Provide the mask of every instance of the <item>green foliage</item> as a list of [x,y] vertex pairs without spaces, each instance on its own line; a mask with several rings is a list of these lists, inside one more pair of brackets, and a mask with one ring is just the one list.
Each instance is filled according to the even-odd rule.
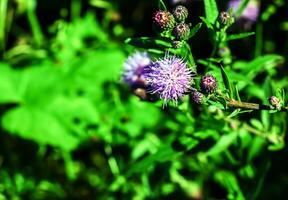
[[[2,0],[0,4],[0,105],[1,121],[0,144],[0,200],[93,199],[229,199],[233,200],[268,199],[284,199],[287,185],[286,174],[287,93],[288,78],[285,70],[287,42],[284,36],[286,31],[282,10],[287,3],[281,0],[273,2],[263,1],[260,20],[247,26],[238,21],[248,5],[248,0],[243,0],[235,12],[236,22],[223,25],[217,21],[220,12],[226,10],[226,2],[207,0],[192,3],[203,8],[196,12],[194,6],[186,4],[190,15],[185,22],[190,28],[189,37],[177,42],[171,31],[152,34],[152,27],[144,27],[145,22],[151,23],[151,9],[173,11],[172,1],[160,0],[155,3],[148,1],[104,1],[100,0],[63,2],[31,0],[27,1],[19,0],[13,2]],[[128,55],[136,51],[148,51],[153,61],[161,59],[165,54],[179,57],[186,62],[193,75],[192,88],[200,91],[200,80],[203,75],[210,74],[216,77],[218,84],[217,92],[205,95],[205,100],[201,106],[192,102],[190,92],[175,105],[170,103],[166,107],[144,87],[136,88],[124,84],[121,78],[124,63]],[[282,110],[273,109],[268,100],[271,95],[279,98]],[[245,108],[246,103],[251,106]]]
[[205,10],[206,18],[209,23],[214,24],[216,20],[217,19],[219,14],[216,1],[214,0],[204,0]]

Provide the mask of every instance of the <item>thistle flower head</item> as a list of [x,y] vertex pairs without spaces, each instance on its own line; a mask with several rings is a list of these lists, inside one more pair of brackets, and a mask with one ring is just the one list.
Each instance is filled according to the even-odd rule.
[[187,66],[186,62],[181,59],[174,56],[170,56],[166,55],[164,58],[152,63],[151,65],[145,68],[145,78],[147,82],[148,86],[148,92],[158,95],[160,98],[164,100],[164,105],[169,101],[173,101],[176,103],[182,97],[191,89],[192,73]]
[[176,25],[173,30],[173,36],[178,40],[184,40],[188,38],[190,33],[190,29],[188,25],[184,23],[180,23]]
[[203,103],[205,98],[204,94],[201,93],[196,90],[193,90],[191,93],[191,98],[193,102],[197,104],[201,104]]
[[206,75],[202,77],[200,81],[200,87],[202,92],[208,94],[214,93],[217,89],[218,85],[216,78],[212,75]]
[[[242,12],[242,14],[240,18],[247,20],[248,22],[252,22],[252,23],[256,22],[259,15],[260,10],[259,7],[259,2],[256,0],[250,0],[247,5],[246,9]],[[230,0],[228,4],[228,7],[229,9],[232,8],[234,12],[235,14],[235,12],[238,8],[240,6],[241,0]]]
[[175,24],[175,20],[173,16],[170,12],[166,11],[158,10],[160,11],[155,12],[153,16],[153,24],[156,30],[160,32],[167,31],[167,30],[171,30],[174,26]]
[[132,87],[137,87],[139,86],[144,87],[146,84],[146,82],[143,76],[144,68],[150,64],[151,62],[150,56],[149,56],[147,52],[136,52],[134,53],[128,57],[124,64],[124,67],[122,75],[122,79],[124,82]]
[[175,17],[176,21],[180,22],[184,22],[188,16],[188,9],[185,7],[180,5],[176,7],[173,11],[173,16]]

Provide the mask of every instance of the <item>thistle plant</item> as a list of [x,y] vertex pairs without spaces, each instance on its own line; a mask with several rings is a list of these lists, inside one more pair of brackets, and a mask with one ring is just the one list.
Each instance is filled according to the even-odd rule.
[[[245,52],[251,60],[243,60],[234,52],[236,48],[230,48],[233,43],[230,41],[236,41],[235,46],[240,44],[244,45],[254,40],[255,31],[247,32],[236,21],[243,19],[256,24],[260,12],[259,3],[255,1],[242,1],[232,0],[219,12],[217,2],[213,0],[204,0],[205,17],[200,15],[198,19],[191,19],[189,14],[190,10],[182,5],[178,5],[168,10],[163,0],[159,0],[159,10],[154,14],[152,26],[157,27],[154,37],[129,38],[125,42],[137,49],[143,49],[150,53],[151,62],[140,73],[147,86],[137,91],[136,95],[143,99],[139,94],[152,95],[157,99],[152,103],[163,109],[164,115],[173,121],[169,125],[172,141],[168,146],[172,148],[168,152],[174,155],[179,151],[185,155],[192,151],[197,158],[190,158],[195,162],[192,166],[196,163],[207,164],[212,160],[216,159],[214,167],[210,172],[216,182],[227,191],[226,199],[243,199],[252,195],[242,193],[238,177],[244,176],[242,162],[246,162],[246,152],[250,152],[254,144],[246,138],[255,137],[265,141],[261,148],[269,150],[278,150],[283,149],[285,145],[287,106],[287,96],[284,89],[286,83],[274,79],[277,68],[285,61],[281,55],[265,55],[261,44],[257,39],[254,52],[261,52],[252,56],[250,51]],[[186,185],[188,181],[183,184],[183,180],[177,170],[185,166],[180,164],[186,161],[180,160],[172,170],[176,171],[172,179],[189,194]],[[206,29],[205,41],[209,41],[213,48],[195,48],[194,44],[201,35],[196,33],[201,29]],[[162,153],[161,148],[157,153],[149,156],[142,162],[149,162]],[[204,58],[195,56],[195,51],[205,51],[209,56]],[[238,169],[233,172],[229,171],[229,167]],[[226,176],[232,178],[226,183]],[[230,166],[224,169],[227,161]],[[174,123],[179,127],[174,129]],[[236,185],[232,190],[230,185]],[[212,146],[208,145],[212,139]],[[200,22],[193,25],[196,20]],[[209,146],[207,151],[205,144]]]

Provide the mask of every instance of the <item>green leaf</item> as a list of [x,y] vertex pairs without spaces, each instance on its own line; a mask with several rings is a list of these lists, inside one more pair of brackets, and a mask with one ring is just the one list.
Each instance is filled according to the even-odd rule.
[[214,0],[204,0],[204,4],[205,8],[206,19],[211,23],[209,24],[214,24],[216,20],[217,19],[219,14],[216,1]]
[[257,129],[261,131],[262,129],[263,131],[263,127],[264,128],[262,123],[257,119],[251,119],[250,122],[252,125],[253,126]]
[[245,198],[242,192],[236,176],[231,172],[227,171],[217,171],[214,176],[216,181],[222,185],[228,192],[229,199],[241,200],[245,200]]
[[141,37],[139,38],[129,38],[125,40],[125,43],[139,48],[152,49],[164,49],[172,47],[171,42],[172,41],[166,38],[155,38],[145,37]]
[[165,3],[164,4],[163,0],[159,0],[158,6],[160,10],[164,10],[165,12],[167,9]]
[[229,98],[230,96],[233,100],[234,96],[234,92],[233,87],[230,82],[228,77],[223,67],[221,65],[221,73],[222,77],[225,87],[228,91],[229,93]]
[[181,155],[181,153],[175,152],[171,146],[171,144],[169,143],[167,144],[163,144],[156,153],[150,155],[141,160],[140,161],[133,164],[127,173],[127,176],[130,176],[134,174],[134,173],[138,173],[140,172],[142,173],[152,167],[157,163],[155,162],[162,162],[171,161],[180,155]]
[[4,116],[2,120],[2,126],[11,133],[19,136],[25,139],[29,139],[34,141],[40,144],[51,145],[56,147],[60,147],[66,150],[72,150],[78,145],[79,141],[76,136],[71,135],[67,129],[60,123],[60,121],[51,114],[43,111],[32,108],[26,107],[18,107],[18,108],[8,111]]
[[10,67],[9,66],[4,64],[0,64],[0,89],[1,93],[0,98],[0,104],[9,103],[19,103],[21,100],[21,96],[19,92],[19,88],[17,83],[20,81],[20,75],[19,71],[14,70]]
[[241,102],[241,98],[239,92],[238,87],[239,86],[235,85],[235,94],[236,100]]
[[227,36],[226,42],[227,41],[228,41],[240,39],[245,38],[250,36],[255,35],[255,32],[248,32],[246,33],[234,34]]
[[194,26],[191,30],[188,38],[191,38],[198,32],[202,25],[202,23],[198,23],[198,24]]
[[204,23],[208,29],[213,30],[214,30],[214,28],[210,22],[205,18],[204,17],[200,17],[200,18]]
[[247,79],[251,80],[260,72],[267,70],[267,71],[276,67],[284,63],[285,60],[283,56],[278,55],[274,54],[269,54],[271,55],[267,55],[261,56],[256,58],[250,62],[236,62],[235,65],[235,69],[239,69],[244,72],[245,76],[246,74]]
[[228,149],[229,146],[237,139],[238,133],[234,131],[228,134],[221,136],[221,137],[215,145],[210,149],[208,151],[206,154],[206,155],[210,156],[218,154]]
[[235,13],[237,14],[235,14],[237,18],[240,17],[247,6],[249,2],[249,0],[244,0],[240,1],[240,3]]

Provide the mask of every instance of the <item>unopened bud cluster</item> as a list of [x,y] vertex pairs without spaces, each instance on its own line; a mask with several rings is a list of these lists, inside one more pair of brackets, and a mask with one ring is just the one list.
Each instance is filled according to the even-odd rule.
[[175,24],[175,20],[173,15],[169,12],[160,10],[156,12],[153,17],[153,24],[156,30],[156,31],[161,32],[172,30]]
[[173,11],[173,16],[175,17],[176,21],[182,23],[180,22],[185,22],[185,21],[188,16],[188,9],[185,7],[180,5],[176,7]]
[[183,6],[179,5],[174,9],[172,13],[168,11],[166,11],[160,10],[154,13],[153,18],[153,25],[156,31],[160,33],[164,33],[168,32],[170,34],[175,37],[176,42],[171,45],[175,48],[180,48],[181,46],[181,41],[183,40],[187,40],[189,37],[190,32],[190,28],[188,24],[184,23],[187,18],[189,13],[187,8]]

